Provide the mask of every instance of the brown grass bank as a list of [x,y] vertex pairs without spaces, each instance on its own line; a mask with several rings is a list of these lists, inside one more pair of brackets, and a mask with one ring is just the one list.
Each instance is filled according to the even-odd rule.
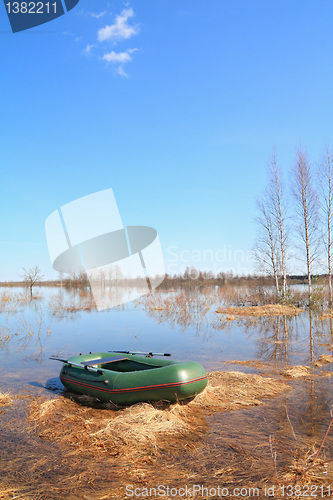
[[9,392],[1,393],[0,391],[0,407],[2,406],[9,405],[11,404],[13,400],[11,394]]
[[293,306],[282,305],[274,304],[276,305],[269,304],[262,306],[240,307],[231,307],[225,308],[219,307],[216,311],[217,313],[226,315],[231,316],[250,316],[254,317],[273,316],[295,316],[304,311],[303,309]]
[[[61,397],[54,398],[41,403],[39,399],[31,403],[29,410],[30,430],[38,429],[39,437],[71,446],[72,450],[80,453],[84,451],[92,455],[109,452],[114,456],[137,456],[143,453],[157,454],[168,449],[173,438],[182,439],[196,440],[206,429],[204,417],[206,412],[228,411],[243,407],[262,404],[261,399],[276,395],[290,388],[284,382],[271,378],[231,371],[233,372],[213,372],[209,374],[209,383],[204,391],[187,404],[178,404],[158,403],[154,405],[146,403],[140,403],[129,407],[116,410],[96,409],[89,406],[79,405],[75,401]],[[89,403],[89,398],[81,397],[79,401]]]
[[28,497],[23,497],[19,494],[18,490],[10,487],[10,486],[0,482],[0,500],[10,500],[15,499],[24,498],[28,499]]
[[12,416],[8,416],[8,424],[0,429],[0,445],[6,460],[0,465],[2,480],[25,492],[18,498],[51,499],[65,498],[69,499],[77,497],[95,499],[124,497],[124,484],[144,485],[158,478],[166,484],[175,484],[180,481],[197,481],[201,472],[192,472],[193,466],[199,470],[206,459],[207,464],[202,473],[203,479],[231,480],[232,472],[226,469],[217,476],[209,472],[211,456],[200,458],[200,450],[204,450],[207,437],[212,433],[209,422],[209,417],[224,411],[263,405],[263,398],[276,396],[290,387],[280,380],[238,372],[214,372],[209,375],[209,384],[203,393],[186,404],[173,404],[161,403],[154,405],[143,403],[120,409],[113,409],[108,405],[96,404],[92,407],[92,400],[80,396],[73,399],[62,397],[47,399],[37,396],[27,405],[27,420],[13,422]]

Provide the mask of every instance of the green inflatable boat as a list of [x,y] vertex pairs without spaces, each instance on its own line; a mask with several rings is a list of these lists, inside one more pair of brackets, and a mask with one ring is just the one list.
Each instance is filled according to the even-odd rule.
[[103,352],[74,356],[67,360],[53,357],[49,358],[64,362],[60,375],[60,380],[66,388],[73,392],[90,395],[104,401],[109,401],[121,405],[127,405],[139,402],[156,401],[163,400],[173,402],[190,398],[201,392],[207,386],[207,375],[201,364],[190,361],[182,362],[155,358],[153,354],[149,353],[145,356],[125,351],[117,352]]

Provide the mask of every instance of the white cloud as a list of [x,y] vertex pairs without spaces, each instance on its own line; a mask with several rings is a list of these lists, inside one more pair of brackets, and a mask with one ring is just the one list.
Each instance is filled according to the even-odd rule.
[[134,16],[134,12],[132,8],[128,8],[123,10],[116,18],[114,24],[101,28],[98,32],[98,40],[101,42],[108,40],[118,41],[128,39],[135,35],[139,32],[139,28],[136,26],[130,26],[127,21]]
[[102,59],[108,62],[115,63],[119,63],[123,64],[132,60],[131,56],[128,52],[124,52],[118,53],[112,51],[109,53],[104,55]]
[[93,44],[87,44],[86,48],[82,51],[87,55],[90,55],[93,48],[97,46]]
[[98,19],[104,16],[105,14],[106,16],[107,11],[105,10],[99,13],[90,12],[89,15],[94,18]]
[[[124,68],[133,60],[132,54],[138,50],[137,48],[129,48],[121,47],[123,49],[113,50],[102,49],[102,44],[106,41],[111,41],[114,49],[118,42],[122,42],[131,38],[140,32],[139,26],[130,21],[135,15],[132,8],[125,4],[125,6],[121,12],[115,16],[113,24],[104,26],[97,31],[97,40],[95,44],[85,42],[85,48],[82,48],[81,54],[88,56],[96,56],[101,60],[105,61],[107,65],[111,64],[113,66],[115,73],[125,77],[129,77]],[[103,11],[80,11],[80,15],[84,15],[93,18],[100,19],[110,12],[106,9]],[[101,21],[99,26],[102,26],[105,21]]]
[[118,74],[124,77],[128,77],[128,75],[125,71],[123,67],[124,66],[119,66],[116,70]]
[[112,51],[109,53],[103,54],[105,55],[101,58],[108,63],[112,63],[116,66],[116,70],[119,75],[127,77],[129,75],[125,72],[124,67],[124,65],[132,61],[132,56],[130,55],[138,50],[137,48],[132,48],[134,49],[127,49],[126,51],[122,52],[118,52]]

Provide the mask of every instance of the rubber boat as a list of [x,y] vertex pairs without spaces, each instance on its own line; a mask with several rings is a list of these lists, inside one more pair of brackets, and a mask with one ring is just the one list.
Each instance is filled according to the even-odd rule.
[[60,372],[60,379],[63,385],[70,391],[95,397],[103,401],[111,401],[116,404],[127,405],[139,402],[157,401],[161,400],[174,402],[193,397],[202,391],[207,386],[207,375],[201,364],[191,361],[181,362],[168,359],[160,359],[153,356],[170,356],[170,354],[134,353],[127,351],[114,351],[108,352],[90,353],[86,355],[79,355],[71,357],[67,360],[53,357],[51,358],[65,363]]

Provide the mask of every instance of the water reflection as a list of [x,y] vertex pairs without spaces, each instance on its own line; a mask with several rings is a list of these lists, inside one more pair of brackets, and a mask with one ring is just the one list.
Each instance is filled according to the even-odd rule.
[[148,316],[158,324],[167,324],[174,328],[179,327],[181,331],[185,331],[190,328],[194,328],[197,337],[204,337],[212,335],[212,312],[211,307],[218,302],[218,288],[213,288],[209,289],[202,287],[198,289],[186,291],[182,290],[178,291],[172,291],[168,293],[162,292],[158,292],[152,293],[136,301],[137,307],[143,308],[146,312]]
[[[117,345],[121,339],[128,341],[128,330],[140,332],[140,348],[169,350],[171,342],[175,347],[173,351],[187,339],[195,339],[199,342],[192,345],[200,361],[200,352],[205,352],[205,359],[216,357],[217,347],[225,359],[256,359],[274,366],[283,366],[304,364],[309,365],[317,360],[319,356],[333,350],[333,317],[321,320],[319,315],[311,311],[307,311],[297,316],[258,317],[234,317],[231,321],[215,313],[218,306],[227,303],[234,297],[239,302],[239,290],[234,293],[229,287],[227,296],[216,287],[155,292],[136,301],[102,313],[97,312],[89,289],[85,288],[68,290],[61,287],[39,290],[30,301],[27,291],[12,289],[3,291],[0,295],[1,310],[0,319],[0,349],[8,352],[13,345],[19,352],[26,351],[28,355],[42,360],[44,348],[49,348],[51,329],[57,333],[59,350],[64,348],[63,338],[72,343],[72,350],[84,351],[83,338],[78,337],[73,346],[73,341],[80,332],[86,331],[85,343],[90,335],[86,325],[91,325],[92,332],[99,333],[101,345],[108,332],[112,332],[116,319]],[[106,290],[110,296],[116,294],[118,299],[131,296],[132,290],[124,287]],[[167,331],[168,346],[163,341]],[[71,324],[70,330],[65,325],[69,320]],[[154,334],[153,346],[151,340],[152,330]],[[108,346],[112,347],[110,339],[107,339]],[[184,340],[179,339],[180,332]],[[94,348],[90,340],[89,347]],[[94,344],[97,337],[94,333]]]
[[231,321],[226,321],[218,316],[214,322],[214,328],[224,331],[230,335],[239,328],[256,347],[255,352],[255,358],[275,365],[312,364],[328,349],[333,350],[333,322],[331,318],[328,320],[320,320],[317,314],[309,310],[297,316],[257,317],[259,318],[247,317],[238,317]]
[[[19,353],[26,351],[28,347],[33,350],[23,358],[34,360],[40,363],[44,358],[44,347],[46,339],[51,335],[51,330],[46,327],[45,320],[46,311],[41,303],[35,300],[30,300],[25,301],[26,312],[20,309],[16,310],[15,316],[13,316],[13,310],[9,311],[0,325],[0,349],[8,351],[14,344]],[[12,302],[17,304],[15,298]]]

